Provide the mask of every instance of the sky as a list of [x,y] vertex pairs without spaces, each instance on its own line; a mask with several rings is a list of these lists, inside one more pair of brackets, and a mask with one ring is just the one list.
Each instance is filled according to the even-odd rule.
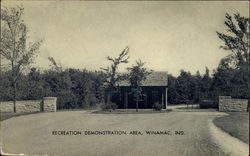
[[28,36],[30,41],[44,40],[34,66],[43,69],[48,69],[50,64],[48,57],[52,57],[65,68],[76,68],[92,70],[98,70],[111,64],[106,59],[107,56],[116,57],[127,45],[129,48],[129,63],[120,66],[118,71],[124,71],[138,60],[140,59],[146,63],[146,67],[158,71],[167,71],[174,75],[178,75],[181,69],[189,71],[194,75],[198,69],[202,73],[204,73],[206,65],[211,71],[217,68],[220,60],[231,52],[218,48],[224,43],[216,36],[216,31],[222,32],[226,32],[224,22],[226,13],[232,14],[238,12],[243,16],[248,17],[249,9],[249,2],[217,1],[193,1],[189,2],[181,1],[178,2],[170,1],[86,1],[8,1],[2,1],[2,6],[10,7],[22,4],[25,10],[24,11],[23,19],[27,25],[29,30]]

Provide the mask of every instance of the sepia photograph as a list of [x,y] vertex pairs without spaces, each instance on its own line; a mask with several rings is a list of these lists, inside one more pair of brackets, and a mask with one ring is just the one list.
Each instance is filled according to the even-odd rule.
[[249,42],[250,33],[249,0],[217,0],[201,1],[197,0],[163,1],[137,0],[133,1],[101,0],[71,0],[1,0],[0,23],[0,132],[0,155],[7,156],[249,156],[249,93],[250,82],[249,63],[250,59]]

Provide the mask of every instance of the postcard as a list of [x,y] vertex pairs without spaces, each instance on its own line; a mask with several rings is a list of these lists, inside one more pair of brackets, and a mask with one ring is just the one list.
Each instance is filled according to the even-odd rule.
[[1,155],[54,156],[228,156],[249,156],[249,20],[249,1],[88,1],[10,0],[1,0],[1,7],[0,92],[1,136]]

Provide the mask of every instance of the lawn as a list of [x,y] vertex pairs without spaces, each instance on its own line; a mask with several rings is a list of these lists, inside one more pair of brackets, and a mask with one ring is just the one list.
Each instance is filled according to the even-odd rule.
[[231,135],[232,136],[237,138],[248,144],[249,144],[249,113],[247,112],[230,112],[228,116],[220,117],[215,119],[214,122],[215,125]]
[[39,112],[20,112],[16,113],[10,112],[0,112],[0,121],[6,120],[13,117],[17,117],[18,116],[32,114],[37,113]]

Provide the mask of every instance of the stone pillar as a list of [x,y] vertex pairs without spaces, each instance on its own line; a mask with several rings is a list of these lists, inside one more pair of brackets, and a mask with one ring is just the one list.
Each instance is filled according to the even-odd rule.
[[57,97],[43,97],[43,104],[42,111],[47,112],[56,112],[57,110]]
[[219,104],[218,102],[219,111],[228,111],[228,106],[230,105],[231,101],[231,96],[219,96]]

